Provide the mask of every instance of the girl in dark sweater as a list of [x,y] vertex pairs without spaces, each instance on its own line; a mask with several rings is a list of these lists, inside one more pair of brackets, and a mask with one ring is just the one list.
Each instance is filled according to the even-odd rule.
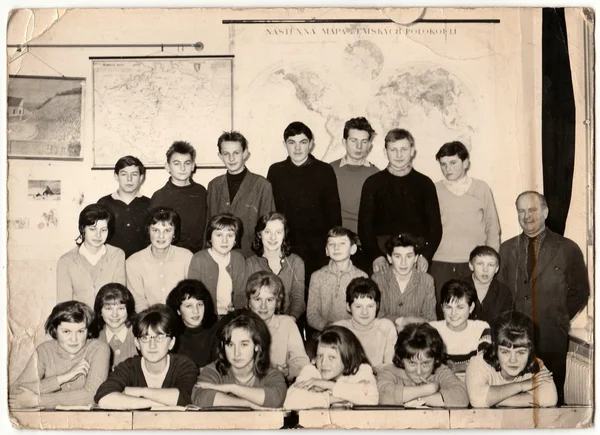
[[217,328],[217,317],[212,297],[204,284],[200,281],[192,279],[187,279],[179,282],[177,286],[169,293],[166,303],[173,311],[179,315],[179,323],[176,334],[178,339],[173,353],[187,356],[193,360],[200,369],[216,359],[216,344],[215,332]]

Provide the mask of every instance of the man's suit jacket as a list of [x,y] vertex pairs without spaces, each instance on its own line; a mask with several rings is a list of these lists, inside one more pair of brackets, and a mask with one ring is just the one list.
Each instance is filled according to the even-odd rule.
[[525,313],[533,319],[538,329],[536,349],[546,352],[563,352],[567,350],[570,321],[586,305],[589,295],[589,285],[586,265],[581,250],[573,241],[546,229],[547,232],[540,248],[533,276],[528,278],[525,250],[527,236],[523,233],[503,243],[500,248],[501,266],[498,276],[498,280],[508,286],[512,294],[516,310]]

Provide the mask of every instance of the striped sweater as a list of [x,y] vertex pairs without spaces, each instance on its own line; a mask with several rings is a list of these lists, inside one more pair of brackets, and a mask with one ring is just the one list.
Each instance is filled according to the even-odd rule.
[[466,328],[458,332],[450,330],[447,325],[445,320],[435,321],[430,323],[440,334],[443,340],[445,347],[445,352],[448,362],[454,372],[464,372],[471,358],[477,355],[478,351],[486,344],[483,343],[491,344],[491,331],[488,323],[480,320],[468,320]]
[[384,317],[388,318],[394,322],[398,317],[412,316],[421,317],[432,321],[436,319],[435,306],[435,297],[434,280],[429,274],[420,272],[416,270],[413,271],[404,293],[401,292],[392,268],[390,266],[386,271],[374,274],[372,278],[377,284],[382,294],[379,314],[378,317]]

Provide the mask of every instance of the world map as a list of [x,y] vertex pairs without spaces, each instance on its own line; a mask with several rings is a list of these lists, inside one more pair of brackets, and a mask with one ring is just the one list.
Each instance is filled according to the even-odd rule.
[[[341,142],[344,124],[348,119],[359,116],[365,116],[376,130],[379,142],[391,128],[406,128],[417,138],[417,142],[437,151],[444,142],[460,139],[470,150],[479,124],[478,102],[473,92],[464,80],[444,66],[431,63],[412,63],[397,59],[390,60],[376,44],[365,40],[360,40],[341,48],[341,63],[313,62],[307,61],[293,62],[268,70],[251,84],[250,99],[253,103],[247,105],[248,111],[245,115],[245,124],[262,133],[262,137],[255,138],[255,142],[264,143],[280,142],[283,129],[291,121],[300,120],[309,125],[315,135],[316,148],[314,154],[319,158],[328,161],[341,157],[343,150]],[[279,131],[273,131],[274,123],[283,126]],[[271,96],[268,100],[259,98],[265,95]]]
[[214,152],[202,152],[203,148],[213,150],[215,140],[223,132],[232,128],[232,67],[230,59],[189,58],[191,59],[105,60],[95,61],[93,66],[94,76],[93,88],[94,94],[94,166],[99,167],[112,167],[120,156],[130,154],[139,157],[146,166],[160,166],[165,164],[165,152],[174,141],[183,140],[190,142],[198,151],[198,166],[220,164]]

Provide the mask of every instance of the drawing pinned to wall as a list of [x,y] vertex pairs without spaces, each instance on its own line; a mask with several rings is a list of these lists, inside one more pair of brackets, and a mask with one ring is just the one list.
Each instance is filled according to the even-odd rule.
[[28,76],[10,76],[8,84],[7,126],[8,134],[7,158],[57,160],[82,160],[81,131],[83,102],[84,78]]
[[41,220],[38,224],[38,229],[42,230],[46,228],[58,228],[58,218],[57,214],[56,209],[51,209],[46,212],[43,212],[41,216]]
[[85,197],[83,192],[80,192],[72,198],[72,201],[81,206],[83,204]]
[[28,180],[28,198],[33,200],[52,201],[50,200],[59,201],[61,198],[61,180]]
[[7,225],[9,230],[21,230],[28,229],[29,227],[29,218],[27,217],[17,217],[19,218],[14,218],[10,219],[10,217],[7,221]]

